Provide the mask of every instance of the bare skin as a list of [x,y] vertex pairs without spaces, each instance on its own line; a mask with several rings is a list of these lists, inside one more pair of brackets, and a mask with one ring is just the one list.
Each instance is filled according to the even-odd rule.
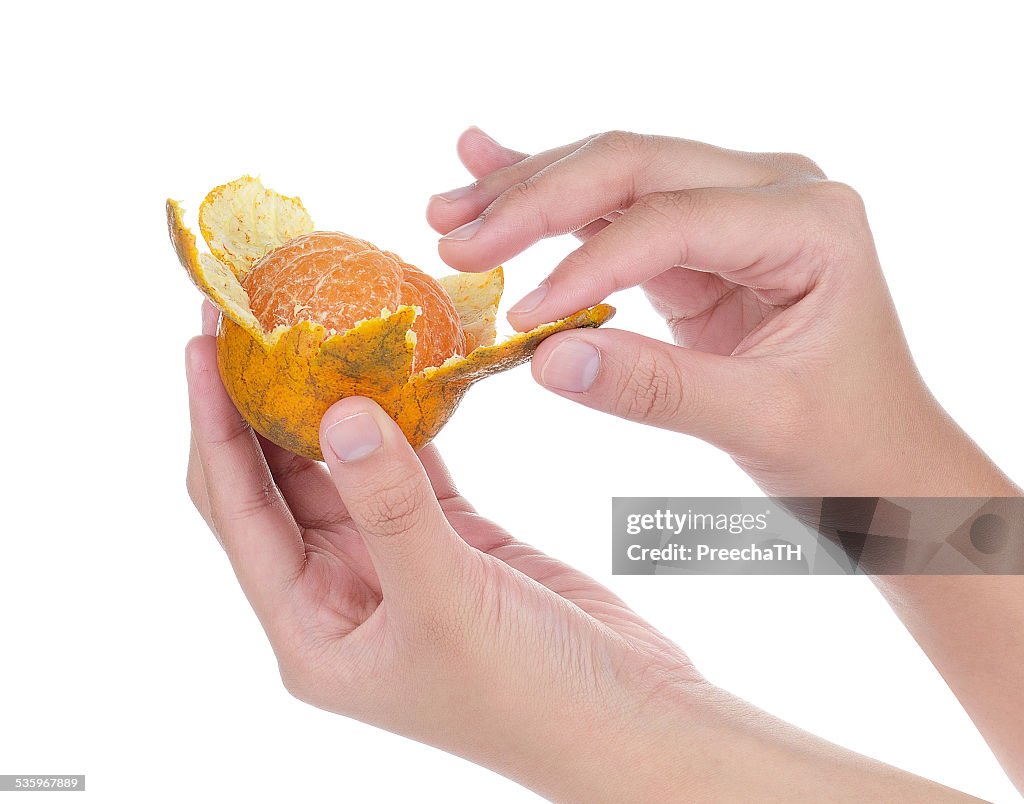
[[[961,800],[969,797],[832,745],[760,711],[704,680],[682,652],[596,582],[509,536],[460,498],[433,447],[414,453],[391,420],[370,400],[347,398],[329,410],[320,429],[325,465],[292,456],[256,437],[233,408],[217,375],[212,334],[217,316],[205,309],[203,335],[189,343],[187,361],[193,435],[188,484],[193,500],[221,542],[276,652],[286,687],[304,701],[460,754],[555,800]],[[533,364],[537,381],[568,399],[633,420],[699,436],[725,449],[770,493],[806,495],[1013,494],[1014,488],[941,410],[916,373],[886,289],[859,198],[847,187],[826,181],[813,162],[798,156],[740,154],[686,141],[612,133],[533,157],[506,149],[473,128],[460,139],[459,152],[478,183],[432,198],[427,217],[440,233],[442,258],[462,270],[483,270],[553,233],[574,231],[585,243],[549,276],[543,298],[509,312],[515,326],[525,328],[598,301],[617,288],[640,284],[670,324],[678,346],[612,330],[567,333],[545,341]],[[1020,775],[1021,717],[1004,716],[1014,672],[1021,664],[1024,627],[1005,612],[1024,610],[1021,584],[1014,578],[996,595],[989,579],[893,579],[886,592],[1012,772]],[[990,659],[988,691],[938,594],[965,594],[988,630],[969,647]]]
[[458,494],[436,450],[429,446],[416,455],[388,416],[370,400],[352,397],[336,404],[325,417],[320,434],[327,466],[285,452],[255,436],[232,405],[217,375],[214,338],[207,334],[189,342],[187,364],[193,433],[188,485],[196,506],[219,539],[275,650],[286,689],[305,702],[436,746],[502,773],[554,801],[741,800],[754,789],[761,800],[966,800],[967,796],[853,753],[790,726],[709,684],[693,667],[683,652],[592,579],[520,542],[481,516]]
[[[459,155],[478,182],[432,198],[427,219],[441,233],[440,255],[457,269],[473,270],[511,257],[540,238],[571,230],[584,242],[543,281],[543,300],[510,310],[509,320],[520,329],[569,313],[622,288],[640,285],[670,326],[676,346],[614,330],[566,333],[546,340],[532,362],[536,381],[567,399],[629,419],[699,436],[723,448],[769,494],[803,496],[1016,496],[1022,494],[936,403],[914,366],[879,265],[863,206],[851,188],[828,181],[812,161],[792,154],[742,154],[684,140],[613,132],[532,156],[505,148],[475,128],[459,139]],[[1024,790],[1024,577],[876,577],[880,589],[964,705],[1017,786]],[[453,230],[480,219],[470,239]]]

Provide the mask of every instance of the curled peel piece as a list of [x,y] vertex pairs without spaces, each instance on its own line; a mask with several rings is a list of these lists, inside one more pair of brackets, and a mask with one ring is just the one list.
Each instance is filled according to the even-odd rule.
[[263,333],[250,308],[248,295],[229,268],[208,254],[199,255],[195,235],[183,224],[183,211],[179,203],[168,199],[166,206],[168,228],[171,240],[181,264],[200,291],[228,318],[250,333]]
[[[267,190],[255,179],[245,177],[210,191],[200,212],[201,229],[214,255],[198,253],[195,235],[184,225],[181,205],[168,199],[166,212],[171,239],[180,261],[196,285],[223,314],[217,337],[218,368],[233,403],[255,430],[278,445],[311,459],[322,459],[319,443],[319,424],[326,410],[339,399],[356,394],[372,398],[398,423],[415,449],[429,442],[447,422],[470,386],[479,380],[527,361],[544,337],[573,328],[600,326],[615,313],[612,307],[602,304],[495,344],[495,318],[503,287],[502,268],[479,274],[458,274],[438,280],[441,288],[451,298],[467,348],[465,356],[456,355],[436,366],[412,373],[416,335],[413,327],[421,308],[406,304],[363,320],[341,333],[308,320],[266,331],[254,315],[247,292],[239,280],[267,252],[313,230],[312,222],[299,201]],[[366,249],[380,253],[368,243]]]
[[479,347],[464,358],[454,358],[437,368],[430,368],[410,378],[403,388],[401,406],[396,420],[415,448],[430,441],[440,430],[450,417],[471,385],[477,381],[527,362],[544,339],[556,333],[572,329],[599,327],[613,316],[616,311],[610,305],[600,304],[562,319],[513,336],[500,344]]
[[466,353],[472,352],[477,346],[489,346],[494,343],[496,335],[495,325],[499,301],[503,292],[503,270],[500,266],[490,271],[482,273],[462,273],[443,277],[438,280],[442,287],[452,299],[459,316],[461,325],[466,338]]
[[287,197],[263,187],[259,179],[247,175],[210,191],[200,206],[199,214],[200,230],[214,256],[230,267],[237,278],[243,276],[256,261],[269,251],[298,236],[312,232],[314,228],[312,220],[298,197]]

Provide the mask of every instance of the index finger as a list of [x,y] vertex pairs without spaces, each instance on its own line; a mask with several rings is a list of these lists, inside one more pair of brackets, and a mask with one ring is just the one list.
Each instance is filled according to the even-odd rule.
[[186,361],[193,438],[208,496],[209,514],[245,594],[264,623],[291,584],[301,574],[305,561],[305,550],[300,530],[275,483],[253,433],[233,405],[217,373],[214,338],[198,335],[187,346]]

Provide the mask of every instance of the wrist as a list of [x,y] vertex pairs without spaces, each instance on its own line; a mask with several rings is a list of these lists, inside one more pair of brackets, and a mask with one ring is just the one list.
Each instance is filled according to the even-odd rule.
[[881,399],[868,397],[807,427],[797,446],[753,461],[736,456],[737,463],[771,496],[890,497],[1014,496],[1022,493],[952,419],[921,383]]
[[642,670],[624,664],[574,706],[532,713],[516,728],[514,713],[505,724],[503,747],[473,758],[551,800],[593,802],[707,800],[839,800],[962,801],[970,797],[878,761],[848,751],[775,718],[704,680],[690,666],[656,663],[661,669],[645,663]]
[[704,800],[715,797],[714,790],[707,782],[705,765],[713,765],[719,760],[709,746],[718,744],[717,719],[702,714],[709,706],[701,701],[718,693],[713,686],[695,676],[684,681],[670,680],[662,686],[653,686],[628,701],[621,696],[618,703],[593,717],[574,717],[572,723],[558,728],[559,735],[542,753],[553,760],[534,767],[518,781],[551,801],[581,801],[594,802]]
[[844,496],[936,497],[981,497],[1014,496],[1022,492],[991,460],[925,389],[925,397],[914,407],[906,411],[884,435],[877,447],[878,459],[870,462],[859,478],[851,478],[849,483],[858,490],[854,493],[840,492]]

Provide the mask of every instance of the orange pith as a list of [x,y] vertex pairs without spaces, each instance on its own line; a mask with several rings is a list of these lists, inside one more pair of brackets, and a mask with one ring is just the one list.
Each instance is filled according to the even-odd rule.
[[364,319],[379,317],[383,310],[395,311],[400,305],[418,306],[422,312],[411,327],[417,338],[413,356],[413,371],[440,365],[449,357],[466,354],[466,342],[452,300],[432,277],[403,262],[393,254],[381,251],[369,243],[339,232],[313,232],[293,239],[268,253],[254,264],[240,281],[248,294],[252,312],[266,331],[307,320],[339,332],[347,331]]

